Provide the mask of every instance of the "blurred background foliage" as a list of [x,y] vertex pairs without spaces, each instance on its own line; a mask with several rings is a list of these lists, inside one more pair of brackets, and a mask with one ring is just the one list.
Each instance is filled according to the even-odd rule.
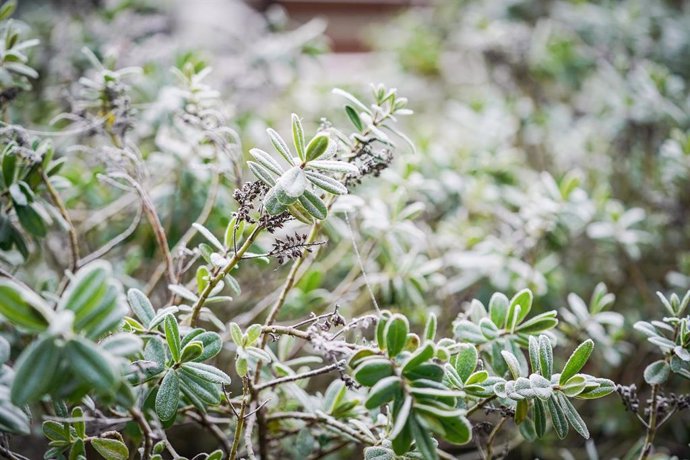
[[[364,82],[383,81],[407,95],[416,114],[401,121],[413,144],[377,181],[360,185],[358,195],[339,200],[349,219],[340,214],[327,222],[328,248],[291,294],[280,319],[298,318],[311,312],[322,313],[337,305],[350,316],[372,309],[365,284],[368,280],[382,308],[403,312],[418,327],[429,310],[436,312],[445,334],[473,297],[486,302],[493,291],[512,293],[526,287],[536,292],[536,305],[561,312],[560,334],[569,349],[588,336],[596,342],[591,372],[623,384],[643,385],[642,372],[654,349],[631,329],[635,320],[664,317],[654,291],[683,293],[690,288],[690,12],[685,2],[665,0],[586,1],[446,0],[401,9],[357,30],[357,50],[335,54],[328,50],[346,48],[320,18],[301,23],[289,20],[290,3],[253,5],[231,2],[168,2],[151,0],[46,2],[20,1],[16,24],[28,38],[39,38],[41,46],[27,51],[38,78],[8,106],[2,99],[5,122],[34,128],[28,134],[50,139],[58,157],[68,158],[61,172],[66,180],[61,192],[80,232],[88,234],[83,246],[96,249],[137,221],[137,198],[97,179],[118,160],[102,152],[91,127],[103,103],[90,93],[105,71],[138,67],[138,72],[119,71],[110,88],[116,120],[145,160],[143,176],[173,247],[202,211],[209,193],[219,194],[206,226],[220,235],[237,205],[231,191],[252,176],[234,167],[236,158],[248,156],[244,145],[266,147],[265,127],[286,131],[288,111],[301,113],[311,132],[323,117],[346,120],[330,90],[335,85],[361,95]],[[556,444],[553,439],[521,444],[510,456],[514,458],[622,458],[640,436],[640,427],[614,396],[583,408],[593,439],[586,443],[574,436]],[[18,250],[0,253],[2,266],[49,289],[59,282],[51,269],[63,265],[67,252],[58,222],[45,211],[49,237],[40,246],[28,235],[24,238],[31,251],[26,261]],[[107,258],[128,287],[139,287],[157,271],[156,240],[148,225],[140,225]],[[241,274],[242,295],[218,317],[246,324],[263,315],[286,270],[273,262],[273,276],[248,267]],[[657,441],[659,452],[686,457],[689,451],[688,415],[684,412],[664,428]],[[614,302],[589,301],[600,282],[616,297]],[[319,2],[301,16],[319,15]]]

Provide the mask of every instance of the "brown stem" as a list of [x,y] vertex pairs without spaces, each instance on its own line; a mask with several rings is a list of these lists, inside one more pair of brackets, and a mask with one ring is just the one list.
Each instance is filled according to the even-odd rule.
[[283,419],[296,419],[321,423],[336,433],[344,434],[366,445],[372,445],[375,441],[362,433],[352,428],[352,427],[324,414],[316,414],[300,412],[278,412],[270,414],[267,418],[267,421],[275,421]]
[[247,407],[248,385],[246,376],[243,380],[243,396],[239,413],[237,419],[232,447],[230,453],[229,460],[235,460],[237,456],[237,452],[239,447],[245,417],[246,407]]
[[[201,212],[195,222],[203,225],[208,219],[214,207],[220,186],[220,175],[214,172],[212,179],[210,190]],[[170,253],[174,253],[180,249],[186,247],[189,242],[196,235],[197,231],[194,225],[190,227],[174,246]],[[156,268],[147,285],[147,292],[151,292],[155,288],[161,277],[165,272],[165,264],[161,263]]]
[[651,452],[653,446],[653,442],[656,434],[657,424],[657,397],[659,386],[657,385],[652,385],[651,397],[649,407],[650,414],[649,415],[649,420],[647,424],[647,428],[645,437],[640,454],[639,460],[646,460]]
[[58,209],[62,217],[68,225],[69,240],[71,255],[71,261],[70,270],[74,272],[78,269],[79,254],[78,237],[75,228],[63,201],[55,188],[50,181],[50,179],[44,171],[41,171],[41,177],[53,202]]
[[299,374],[293,375],[288,376],[280,378],[255,386],[254,389],[257,393],[262,390],[283,384],[289,382],[300,380],[327,373],[337,369],[342,365],[338,362],[324,367]]
[[485,458],[487,460],[491,460],[493,455],[493,443],[498,433],[506,421],[508,417],[503,417],[496,425],[491,432],[487,441],[487,448]]
[[142,453],[141,460],[150,460],[153,443],[153,432],[150,426],[141,412],[138,408],[135,407],[129,410],[130,414],[141,430],[144,438],[144,449]]

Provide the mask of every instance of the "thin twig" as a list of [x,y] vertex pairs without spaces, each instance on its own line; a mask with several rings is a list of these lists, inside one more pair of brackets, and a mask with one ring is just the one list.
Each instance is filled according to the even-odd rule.
[[280,385],[286,383],[308,378],[327,373],[340,368],[342,366],[342,362],[338,362],[333,364],[299,374],[282,377],[256,386],[254,388],[257,393],[265,389]]
[[71,255],[71,260],[70,271],[75,272],[78,267],[79,255],[78,236],[70,216],[63,201],[51,182],[45,171],[41,171],[41,177],[54,204],[58,209],[61,215],[68,227],[69,240]]
[[141,220],[143,210],[143,206],[139,207],[133,220],[125,230],[95,251],[80,259],[78,262],[79,267],[83,266],[94,260],[101,258],[123,241],[131,236],[136,230]]
[[322,423],[328,428],[337,433],[346,435],[366,445],[371,445],[376,441],[365,435],[365,434],[354,429],[350,426],[339,421],[332,417],[323,414],[300,412],[277,412],[267,416],[267,421],[275,421],[283,419],[295,419]]

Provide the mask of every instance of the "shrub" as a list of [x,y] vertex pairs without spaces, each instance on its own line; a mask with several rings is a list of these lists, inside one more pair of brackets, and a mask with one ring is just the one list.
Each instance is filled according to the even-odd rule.
[[[564,13],[594,7],[602,16],[630,10],[632,1],[609,6],[504,2],[440,5],[383,29],[405,36],[392,47],[408,74],[396,76],[412,88],[427,84],[433,91],[419,92],[414,115],[403,92],[377,83],[366,97],[340,88],[301,99],[302,61],[321,48],[319,22],[291,31],[259,19],[246,29],[261,29],[262,45],[244,47],[229,79],[233,91],[214,90],[212,70],[198,52],[165,49],[154,58],[108,55],[114,28],[125,23],[117,37],[152,53],[161,37],[175,38],[174,26],[155,28],[164,11],[145,2],[73,13],[68,5],[46,10],[84,36],[58,47],[60,35],[45,27],[40,11],[25,13],[32,26],[10,19],[16,5],[7,1],[0,9],[4,46],[0,68],[0,167],[0,431],[0,455],[14,459],[36,456],[37,427],[41,425],[45,459],[271,458],[286,455],[305,458],[363,456],[367,459],[448,458],[467,453],[483,458],[555,456],[558,445],[571,457],[582,454],[648,458],[657,451],[683,454],[688,433],[660,442],[659,429],[683,417],[690,396],[672,392],[690,378],[689,295],[659,295],[652,312],[634,307],[649,300],[650,285],[686,287],[680,252],[687,241],[687,218],[672,214],[684,204],[687,166],[686,112],[676,85],[685,75],[664,52],[630,57],[630,74],[643,59],[645,87],[664,104],[650,105],[631,88],[623,92],[635,110],[599,127],[616,102],[594,107],[581,101],[611,70],[596,60],[598,26]],[[516,52],[487,32],[471,51],[504,70],[508,90],[492,81],[484,95],[457,106],[443,60],[464,41],[453,38],[486,26],[479,17],[489,17],[491,27],[517,28]],[[579,170],[571,169],[558,141],[560,110],[569,110],[581,129]],[[609,158],[629,149],[634,163],[650,145],[660,148],[651,168],[618,169]],[[631,364],[631,343],[644,335],[656,356]],[[539,18],[568,26],[541,43]],[[602,138],[629,142],[609,153],[596,147]],[[674,24],[672,6],[656,5],[659,16]],[[542,145],[544,166],[527,164]],[[636,384],[649,385],[649,397],[640,401]],[[70,85],[53,80],[48,69],[57,69]],[[653,269],[659,247],[667,268]],[[605,36],[611,49],[628,39]],[[634,431],[623,408],[642,425]],[[634,131],[642,123],[654,142]],[[520,58],[531,47],[528,67]],[[265,57],[274,44],[280,56]],[[592,292],[588,302],[574,292]],[[660,200],[669,211],[654,209]]]

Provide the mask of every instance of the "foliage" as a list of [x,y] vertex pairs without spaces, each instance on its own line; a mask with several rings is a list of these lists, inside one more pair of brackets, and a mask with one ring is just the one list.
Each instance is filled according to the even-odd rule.
[[[0,7],[3,46],[0,63],[0,426],[0,457],[53,459],[274,458],[285,455],[302,458],[433,459],[459,456],[541,458],[667,458],[687,452],[690,364],[689,295],[649,293],[688,290],[688,127],[687,12],[669,2],[651,2],[645,15],[635,0],[607,3],[491,1],[443,2],[405,14],[374,32],[376,64],[404,69],[388,76],[401,90],[375,83],[367,94],[338,73],[314,72],[312,57],[324,48],[318,20],[291,30],[275,10],[263,17],[242,10],[236,36],[215,56],[209,43],[193,43],[165,4],[146,1],[112,2],[101,8],[63,4],[18,10],[24,22],[13,19],[14,1]],[[641,401],[637,385],[649,392]]]

